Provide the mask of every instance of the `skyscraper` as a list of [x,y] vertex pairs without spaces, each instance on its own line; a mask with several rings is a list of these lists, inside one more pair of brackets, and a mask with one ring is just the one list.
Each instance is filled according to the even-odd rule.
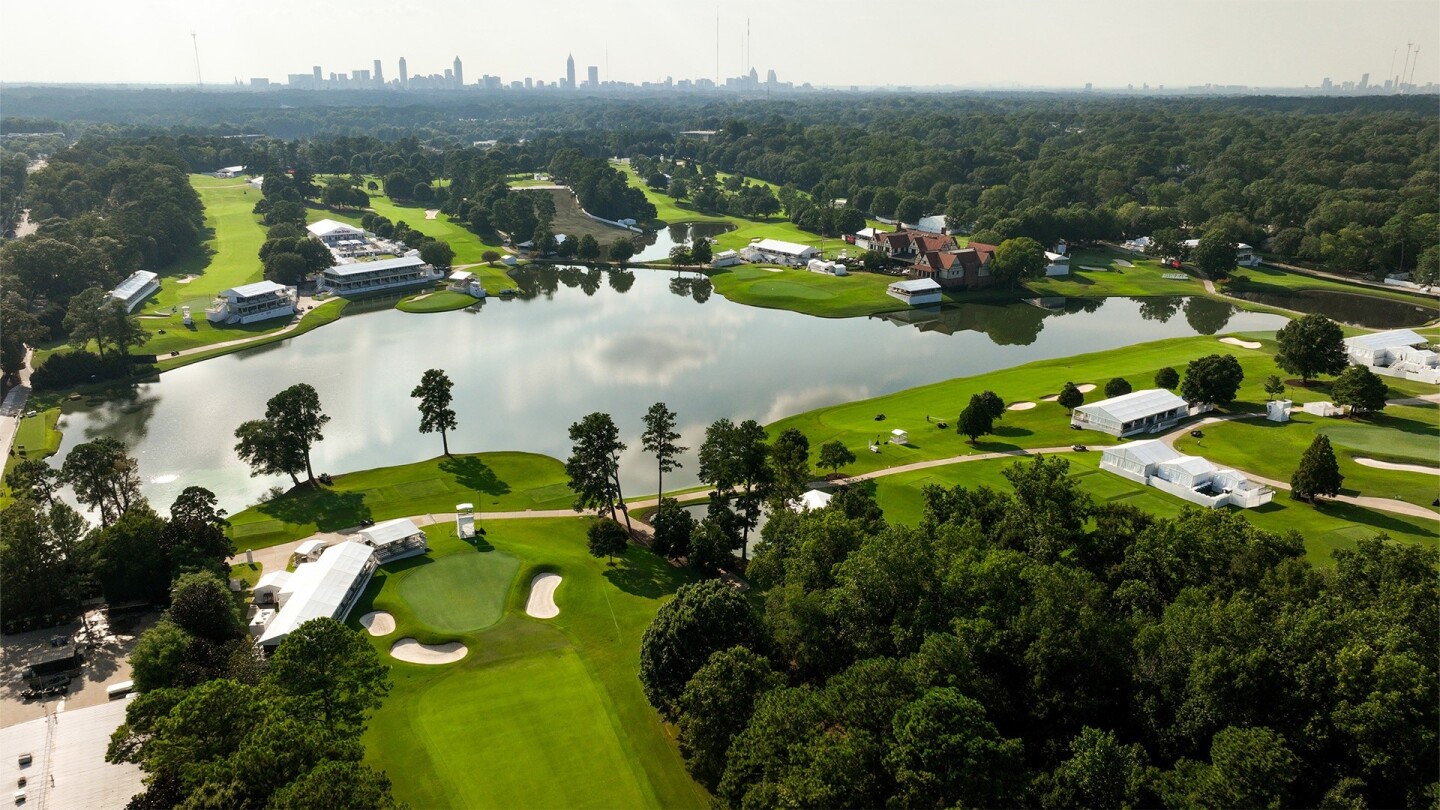
[[399,58],[399,80],[402,87],[408,86],[408,73],[406,60],[403,56]]
[[461,61],[457,54],[454,60],[453,65],[453,72],[455,85],[458,87],[464,87],[464,81]]
[[321,66],[317,65],[312,67],[314,81],[318,86],[323,80],[322,71]]
[[587,72],[588,81],[587,83],[589,87],[596,88],[599,86],[598,71],[598,66],[593,65],[588,67]]
[[378,58],[373,61],[373,79],[377,85],[382,85],[386,82],[383,77],[381,61]]
[[570,89],[576,89],[576,78],[575,63],[573,58],[573,54],[567,56],[567,66],[566,70],[567,86]]

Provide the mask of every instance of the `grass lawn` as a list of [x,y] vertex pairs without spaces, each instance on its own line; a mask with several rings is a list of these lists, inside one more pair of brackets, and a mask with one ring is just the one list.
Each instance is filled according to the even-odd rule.
[[[569,191],[561,189],[544,189],[524,193],[539,195],[549,195],[554,202],[555,214],[550,228],[554,234],[564,234],[571,238],[577,239],[589,233],[603,247],[631,235],[631,231],[595,220],[585,215],[577,202]],[[517,241],[524,241],[517,237]]]
[[[1435,546],[1440,539],[1440,526],[1430,521],[1339,504],[1324,504],[1318,508],[1292,501],[1281,491],[1268,506],[1240,511],[1259,528],[1278,533],[1293,529],[1305,536],[1307,555],[1316,565],[1329,565],[1333,550],[1353,547],[1356,540],[1383,532],[1398,540]],[[1006,492],[1014,491],[1001,472],[1015,462],[1009,459],[997,459],[948,466],[875,479],[876,497],[890,522],[917,523],[923,513],[923,488],[927,485],[976,487],[982,485]],[[1100,452],[1066,454],[1072,476],[1096,501],[1126,503],[1161,517],[1173,517],[1192,505],[1157,490],[1099,470]]]
[[[1162,267],[1158,261],[1122,251],[1105,249],[1101,250],[1076,250],[1071,255],[1071,275],[1062,277],[1049,277],[1028,281],[1025,286],[1031,291],[1042,296],[1094,297],[1121,296],[1206,295],[1202,280],[1181,271]],[[1185,280],[1165,279],[1166,275],[1185,275]],[[1119,265],[1116,260],[1128,262],[1133,266]],[[1085,268],[1104,268],[1097,271]]]
[[1327,418],[1296,412],[1289,423],[1276,423],[1263,419],[1245,420],[1207,426],[1201,439],[1187,436],[1176,442],[1177,449],[1277,480],[1289,481],[1301,455],[1319,432],[1329,436],[1344,477],[1342,494],[1404,499],[1408,502],[1428,506],[1440,492],[1440,478],[1422,473],[1371,468],[1353,462],[1357,456],[1389,461],[1436,466],[1440,437],[1440,406],[1391,406],[1379,415],[1363,419]]
[[[27,459],[45,459],[55,454],[60,446],[62,435],[56,424],[62,412],[58,406],[36,411],[35,416],[25,416],[20,419],[12,445],[13,454],[5,460],[4,469],[5,475],[20,461]],[[9,488],[3,485],[3,479],[0,479],[0,509],[9,504]],[[31,405],[35,404],[32,398]]]
[[[1152,387],[1155,372],[1168,365],[1182,371],[1190,360],[1213,353],[1232,354],[1240,361],[1246,375],[1234,410],[1260,410],[1265,397],[1262,387],[1264,378],[1275,371],[1271,354],[1274,349],[1271,333],[1250,333],[1245,337],[1263,342],[1263,349],[1249,351],[1218,342],[1217,337],[1197,336],[1138,344],[1124,349],[1040,361],[975,377],[959,378],[909,389],[880,397],[827,407],[787,418],[766,427],[772,437],[792,426],[806,435],[815,456],[823,443],[840,439],[858,458],[847,472],[862,472],[926,460],[1011,449],[1069,445],[1076,442],[1099,445],[1113,443],[1112,437],[1093,431],[1075,431],[1069,428],[1067,411],[1056,403],[1041,400],[1058,393],[1066,381],[1103,387],[1110,378],[1122,375],[1137,389]],[[1036,402],[1033,410],[1007,411],[993,435],[982,438],[975,448],[953,430],[954,419],[973,394],[992,389],[1007,403]],[[910,431],[911,446],[883,445],[881,454],[868,453],[867,442],[896,428]],[[1091,402],[1104,398],[1099,389],[1085,396]],[[941,431],[935,424],[942,419],[953,426]],[[885,414],[885,421],[875,421],[877,414]]]
[[[333,322],[339,318],[348,304],[348,300],[336,298],[322,303],[303,315],[301,322],[295,329],[282,333],[276,331],[258,332],[256,339],[243,345],[221,347],[180,357],[161,357],[155,365],[162,372],[226,354],[293,338],[319,327]],[[237,339],[244,336],[239,334],[227,337],[227,339]],[[241,331],[247,327],[238,327]]]
[[[474,547],[455,538],[453,526],[430,530],[431,554],[382,568],[351,615],[355,618],[375,608],[396,615],[397,632],[371,641],[390,665],[395,687],[370,723],[365,743],[369,760],[392,778],[397,799],[416,807],[704,807],[710,797],[687,776],[675,745],[673,730],[664,726],[644,698],[637,675],[640,638],[659,607],[690,575],[635,547],[613,568],[586,553],[586,518],[485,522],[486,533]],[[388,657],[390,645],[407,635],[428,643],[460,641],[469,649],[463,661],[441,667],[407,664]],[[523,613],[531,578],[544,570],[564,577],[556,595],[560,616],[540,621]],[[439,614],[417,600],[415,580],[444,565],[474,575],[457,579]],[[471,611],[476,603],[488,611],[503,605],[499,621],[479,630],[446,629],[456,610]]]
[[712,271],[708,274],[717,291],[730,300],[746,305],[790,310],[825,317],[851,317],[906,308],[904,304],[886,294],[885,289],[895,278],[869,273],[856,273],[843,277],[791,269],[778,272],[751,265],[738,266]]
[[[483,511],[509,511],[563,509],[574,503],[561,462],[543,455],[515,452],[498,452],[437,458],[411,464],[335,476],[333,485],[315,490],[303,488],[245,510],[231,517],[231,536],[239,550],[266,547],[303,538],[315,533],[353,527],[366,517],[377,521],[420,514],[453,512],[456,503],[473,502]],[[439,438],[424,437],[428,442]]]
[[[416,620],[441,632],[465,633],[479,630],[494,624],[503,614],[508,590],[519,568],[519,561],[510,555],[494,552],[485,554],[460,554],[450,555],[407,571],[399,579],[399,595],[410,607]],[[430,532],[445,532],[444,527]]]
[[465,308],[475,303],[478,300],[468,294],[449,290],[443,290],[438,292],[421,293],[404,298],[395,306],[399,310],[412,313],[424,313],[452,311]]
[[1435,298],[1411,295],[1402,291],[1352,284],[1290,271],[1270,266],[1255,267],[1237,267],[1229,280],[1220,286],[1223,291],[1248,291],[1287,294],[1305,290],[1314,290],[1346,293],[1391,299],[1436,308]]

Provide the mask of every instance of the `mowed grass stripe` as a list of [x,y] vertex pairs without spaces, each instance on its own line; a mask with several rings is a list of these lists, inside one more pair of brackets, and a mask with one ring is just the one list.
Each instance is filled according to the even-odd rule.
[[[419,728],[442,771],[436,776],[449,779],[450,794],[458,798],[457,806],[522,808],[655,806],[656,798],[642,786],[624,757],[619,735],[605,706],[607,701],[573,649],[543,651],[527,657],[507,660],[474,673],[447,677],[428,690],[419,701]],[[467,738],[464,745],[454,744],[457,733]]]
[[482,554],[464,554],[450,555],[407,570],[397,576],[399,594],[409,605],[418,621],[439,632],[464,633],[482,629],[496,623],[503,615],[506,599],[519,568],[519,561],[510,555],[493,551]]

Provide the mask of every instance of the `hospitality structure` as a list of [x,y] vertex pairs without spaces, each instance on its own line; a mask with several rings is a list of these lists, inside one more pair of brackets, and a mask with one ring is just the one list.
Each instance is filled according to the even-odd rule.
[[283,285],[267,280],[223,290],[207,310],[206,319],[212,323],[223,324],[245,324],[268,319],[293,316],[296,310],[296,288]]
[[323,290],[342,296],[358,295],[417,285],[434,283],[445,279],[443,274],[424,262],[417,256],[403,256],[397,258],[335,265],[323,271],[318,286]]
[[941,285],[931,278],[918,278],[901,281],[890,284],[887,288],[887,294],[911,306],[933,305],[941,303],[942,297]]
[[1122,437],[1144,432],[1157,432],[1173,426],[1194,412],[1184,399],[1165,389],[1144,389],[1127,394],[1078,406],[1071,411],[1071,426],[1099,431],[1113,436]]
[[309,620],[326,617],[343,621],[364,589],[378,563],[373,548],[364,542],[346,541],[327,547],[316,562],[302,563],[276,591],[277,611],[259,627],[252,621],[252,632],[258,632],[257,644],[272,651],[292,632]]
[[776,239],[764,238],[751,243],[740,251],[741,257],[750,262],[765,262],[795,266],[802,266],[810,259],[820,255],[819,249],[815,247]]
[[160,289],[160,283],[155,272],[141,270],[133,273],[109,292],[110,296],[123,304],[127,313],[132,311],[147,298]]
[[1347,355],[1352,364],[1364,366],[1377,374],[1440,385],[1440,355],[1430,348],[1429,340],[1410,329],[1402,329],[1356,336],[1345,340]]
[[1100,468],[1125,478],[1153,487],[1190,502],[1213,509],[1223,506],[1253,508],[1271,502],[1274,493],[1271,488],[1252,482],[1243,474],[1231,469],[1220,468],[1202,457],[1185,455],[1157,438],[1126,443],[1104,449]]

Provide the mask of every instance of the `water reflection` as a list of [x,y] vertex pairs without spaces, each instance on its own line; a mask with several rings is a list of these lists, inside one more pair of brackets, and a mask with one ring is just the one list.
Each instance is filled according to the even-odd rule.
[[1440,315],[1440,308],[1373,296],[1316,290],[1288,291],[1228,290],[1227,294],[1244,300],[1306,313],[1318,313],[1345,324],[1378,329],[1390,329],[1423,325]]
[[[817,407],[865,398],[939,380],[1198,332],[1191,320],[1209,330],[1204,308],[1166,323],[1144,318],[1136,301],[1068,300],[1051,309],[1028,305],[968,305],[868,319],[828,319],[738,305],[716,295],[706,277],[664,271],[529,267],[513,271],[522,291],[512,301],[497,297],[481,311],[414,315],[389,309],[350,316],[267,351],[239,353],[174,370],[116,400],[69,409],[59,460],[76,444],[105,434],[123,439],[139,460],[146,493],[154,503],[170,503],[185,485],[207,486],[232,511],[243,508],[281,478],[253,477],[232,451],[237,424],[262,414],[268,397],[298,381],[314,385],[332,421],[314,455],[315,469],[334,473],[418,461],[435,455],[439,443],[418,435],[412,388],[426,368],[444,368],[454,381],[459,425],[449,436],[452,451],[523,450],[563,458],[571,452],[566,427],[593,410],[611,413],[630,448],[622,455],[621,474],[627,493],[643,494],[653,485],[653,460],[640,450],[641,415],[655,401],[664,401],[680,415],[681,445],[698,448],[706,426],[717,418],[770,420]],[[1229,317],[1230,330],[1273,330],[1286,322],[1281,316],[1241,312]],[[693,484],[697,464],[692,451],[667,481],[677,487]]]
[[670,250],[676,245],[693,244],[694,240],[700,238],[712,239],[733,229],[732,224],[720,222],[674,223],[656,232],[634,237],[639,249],[633,260],[637,262],[659,261],[668,258]]

